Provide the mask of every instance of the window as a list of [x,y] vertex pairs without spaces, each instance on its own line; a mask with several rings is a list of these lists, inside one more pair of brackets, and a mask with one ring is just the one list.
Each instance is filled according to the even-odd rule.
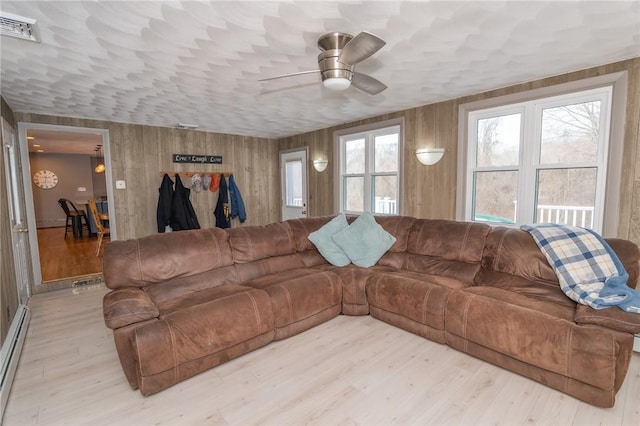
[[553,222],[585,227],[602,232],[611,109],[611,86],[474,111],[468,114],[468,132],[465,219],[495,223],[514,224]]
[[400,192],[401,124],[387,125],[383,127],[345,134],[336,135],[339,149],[339,177],[338,181],[339,207],[341,212],[356,214],[367,211],[376,214],[385,214],[394,215],[400,213],[399,196]]
[[286,199],[286,206],[301,207],[303,206],[303,191],[302,161],[298,159],[294,160],[287,160],[285,163],[285,171],[286,175],[285,179]]

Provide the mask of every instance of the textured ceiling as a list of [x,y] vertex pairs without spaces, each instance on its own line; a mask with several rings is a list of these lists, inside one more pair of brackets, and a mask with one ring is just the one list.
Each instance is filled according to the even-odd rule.
[[55,153],[58,154],[73,154],[96,155],[96,147],[103,144],[102,133],[92,133],[57,131],[46,129],[28,129],[27,134],[29,152],[43,152],[49,154]]
[[[38,20],[42,43],[35,43],[7,37],[1,37],[1,93],[14,111],[173,127],[179,122],[200,125],[199,130],[233,134],[277,138],[545,77],[640,56],[640,1],[473,1],[463,2],[441,1],[362,1],[340,2],[295,1],[223,2],[163,1],[1,1],[0,10]],[[357,71],[371,75],[387,84],[389,89],[374,97],[352,88],[336,93],[323,88],[316,73],[260,83],[257,79],[317,68],[317,37],[332,30],[356,34],[366,29],[387,41],[386,47],[356,67]]]

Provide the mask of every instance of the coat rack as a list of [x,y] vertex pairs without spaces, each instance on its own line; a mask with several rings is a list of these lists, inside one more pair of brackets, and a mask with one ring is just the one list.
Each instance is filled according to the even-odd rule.
[[169,171],[161,171],[159,176],[163,177],[166,173],[170,177],[175,177],[175,175],[179,175],[181,177],[185,178],[189,178],[196,174],[203,175],[221,174],[225,176],[225,177],[229,177],[232,173],[231,172],[209,171],[204,172],[198,171],[181,172]]

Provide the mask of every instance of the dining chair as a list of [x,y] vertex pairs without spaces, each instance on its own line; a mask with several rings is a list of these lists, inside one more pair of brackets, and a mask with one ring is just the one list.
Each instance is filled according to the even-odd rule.
[[96,256],[99,256],[103,241],[104,236],[110,236],[110,229],[106,226],[105,226],[103,221],[108,221],[109,217],[108,213],[99,213],[94,199],[89,199],[88,202],[89,209],[94,219],[96,227],[98,238],[97,246],[96,251]]
[[63,210],[66,216],[64,239],[66,238],[69,228],[71,228],[75,238],[80,238],[82,235],[82,225],[83,227],[82,219],[84,219],[84,225],[89,231],[88,219],[84,210],[78,210],[74,203],[65,198],[59,198],[58,203]]

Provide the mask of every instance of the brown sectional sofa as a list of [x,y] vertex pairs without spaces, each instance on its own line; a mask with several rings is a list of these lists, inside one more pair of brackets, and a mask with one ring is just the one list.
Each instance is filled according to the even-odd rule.
[[[328,264],[306,237],[329,221],[331,217],[300,219],[260,226],[175,232],[125,241],[114,241],[105,246],[103,268],[106,286],[112,291],[105,296],[103,308],[106,325],[112,329],[120,361],[130,385],[148,396],[185,379],[276,340],[287,338],[340,315],[367,315],[467,353],[543,383],[593,405],[612,407],[632,357],[633,333],[640,333],[640,316],[617,309],[596,310],[574,303],[561,292],[557,278],[528,233],[517,229],[462,222],[384,216],[375,220],[397,240],[388,252],[372,268],[338,267]],[[630,284],[638,281],[640,251],[631,241],[608,239],[630,274]]]

